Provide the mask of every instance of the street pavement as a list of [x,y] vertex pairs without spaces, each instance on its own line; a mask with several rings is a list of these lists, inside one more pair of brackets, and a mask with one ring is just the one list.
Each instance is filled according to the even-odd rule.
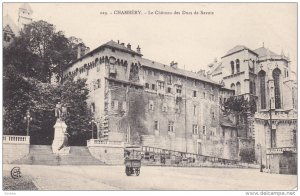
[[[196,168],[168,167],[142,166],[140,176],[126,176],[124,166],[54,166],[32,165],[18,165],[21,169],[22,175],[30,177],[39,190],[295,190],[297,183],[297,175],[285,175],[261,173],[256,169],[213,168]],[[10,176],[10,170],[17,165],[3,164],[3,176]]]

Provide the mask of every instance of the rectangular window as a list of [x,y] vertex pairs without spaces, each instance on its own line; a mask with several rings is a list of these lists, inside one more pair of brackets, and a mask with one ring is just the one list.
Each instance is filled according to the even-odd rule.
[[168,74],[167,79],[168,84],[172,84],[172,77],[173,76],[169,75]]
[[175,113],[180,113],[180,108],[178,104],[176,104],[175,107]]
[[149,110],[154,110],[154,103],[151,99],[149,102]]
[[149,83],[145,83],[145,88],[148,89],[149,89]]
[[165,103],[163,103],[162,107],[162,111],[165,112],[167,112],[167,104]]
[[203,83],[203,87],[205,90],[206,87],[206,83]]
[[195,79],[194,81],[194,86],[196,86],[197,85],[197,81]]
[[206,126],[203,126],[203,134],[206,135]]
[[97,88],[101,88],[101,80],[99,79],[97,79]]
[[170,93],[171,93],[171,87],[168,87],[168,88],[167,92]]
[[158,90],[163,91],[164,91],[164,82],[159,81],[158,83],[157,81],[158,85]]
[[193,91],[193,97],[197,97],[197,91]]
[[297,146],[297,134],[296,130],[293,130],[293,146]]
[[158,131],[159,129],[159,122],[158,121],[154,121],[154,130]]
[[204,91],[203,93],[203,99],[207,98],[206,97],[206,93]]
[[111,104],[111,108],[113,111],[114,107],[114,101],[112,101]]
[[194,105],[193,112],[193,113],[195,117],[197,113],[197,107],[198,106]]
[[174,121],[169,121],[168,128],[169,133],[170,132],[174,132]]
[[181,94],[182,90],[182,86],[177,85],[176,88],[176,92],[177,94]]
[[194,124],[193,126],[193,130],[192,130],[194,135],[198,135],[198,125]]
[[276,146],[276,129],[272,129],[271,132],[271,148],[277,147]]
[[152,84],[152,90],[156,90],[156,85],[154,84]]

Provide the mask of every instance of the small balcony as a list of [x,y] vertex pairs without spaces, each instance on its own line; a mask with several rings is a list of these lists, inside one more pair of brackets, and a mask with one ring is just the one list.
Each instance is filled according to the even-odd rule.
[[288,152],[297,153],[297,148],[295,147],[277,147],[275,148],[267,148],[267,154],[282,154],[284,152]]

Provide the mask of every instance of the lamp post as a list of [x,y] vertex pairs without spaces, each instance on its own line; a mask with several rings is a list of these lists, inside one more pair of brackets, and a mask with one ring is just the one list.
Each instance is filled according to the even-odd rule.
[[32,122],[32,118],[29,110],[26,111],[26,117],[25,115],[24,120],[26,120],[27,124],[26,133],[27,131],[27,136],[29,136],[29,124],[31,120]]
[[91,132],[92,130],[92,139],[95,139],[93,137],[94,133],[93,135],[93,129],[95,121],[93,118],[89,123],[90,125],[91,123],[92,128]]
[[261,144],[257,144],[257,146],[260,150],[260,172],[263,172],[262,163],[262,145]]

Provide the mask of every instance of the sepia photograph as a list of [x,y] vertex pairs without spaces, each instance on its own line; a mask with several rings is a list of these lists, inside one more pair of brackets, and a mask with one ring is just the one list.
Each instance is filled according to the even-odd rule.
[[29,194],[42,191],[74,191],[192,191],[207,192],[218,191],[221,196],[223,191],[244,191],[243,195],[295,195],[298,190],[297,161],[298,121],[297,117],[298,99],[297,83],[298,27],[298,3],[200,3],[158,3],[52,2],[2,2],[2,137],[2,191],[7,195],[16,195],[16,191],[25,191]]

